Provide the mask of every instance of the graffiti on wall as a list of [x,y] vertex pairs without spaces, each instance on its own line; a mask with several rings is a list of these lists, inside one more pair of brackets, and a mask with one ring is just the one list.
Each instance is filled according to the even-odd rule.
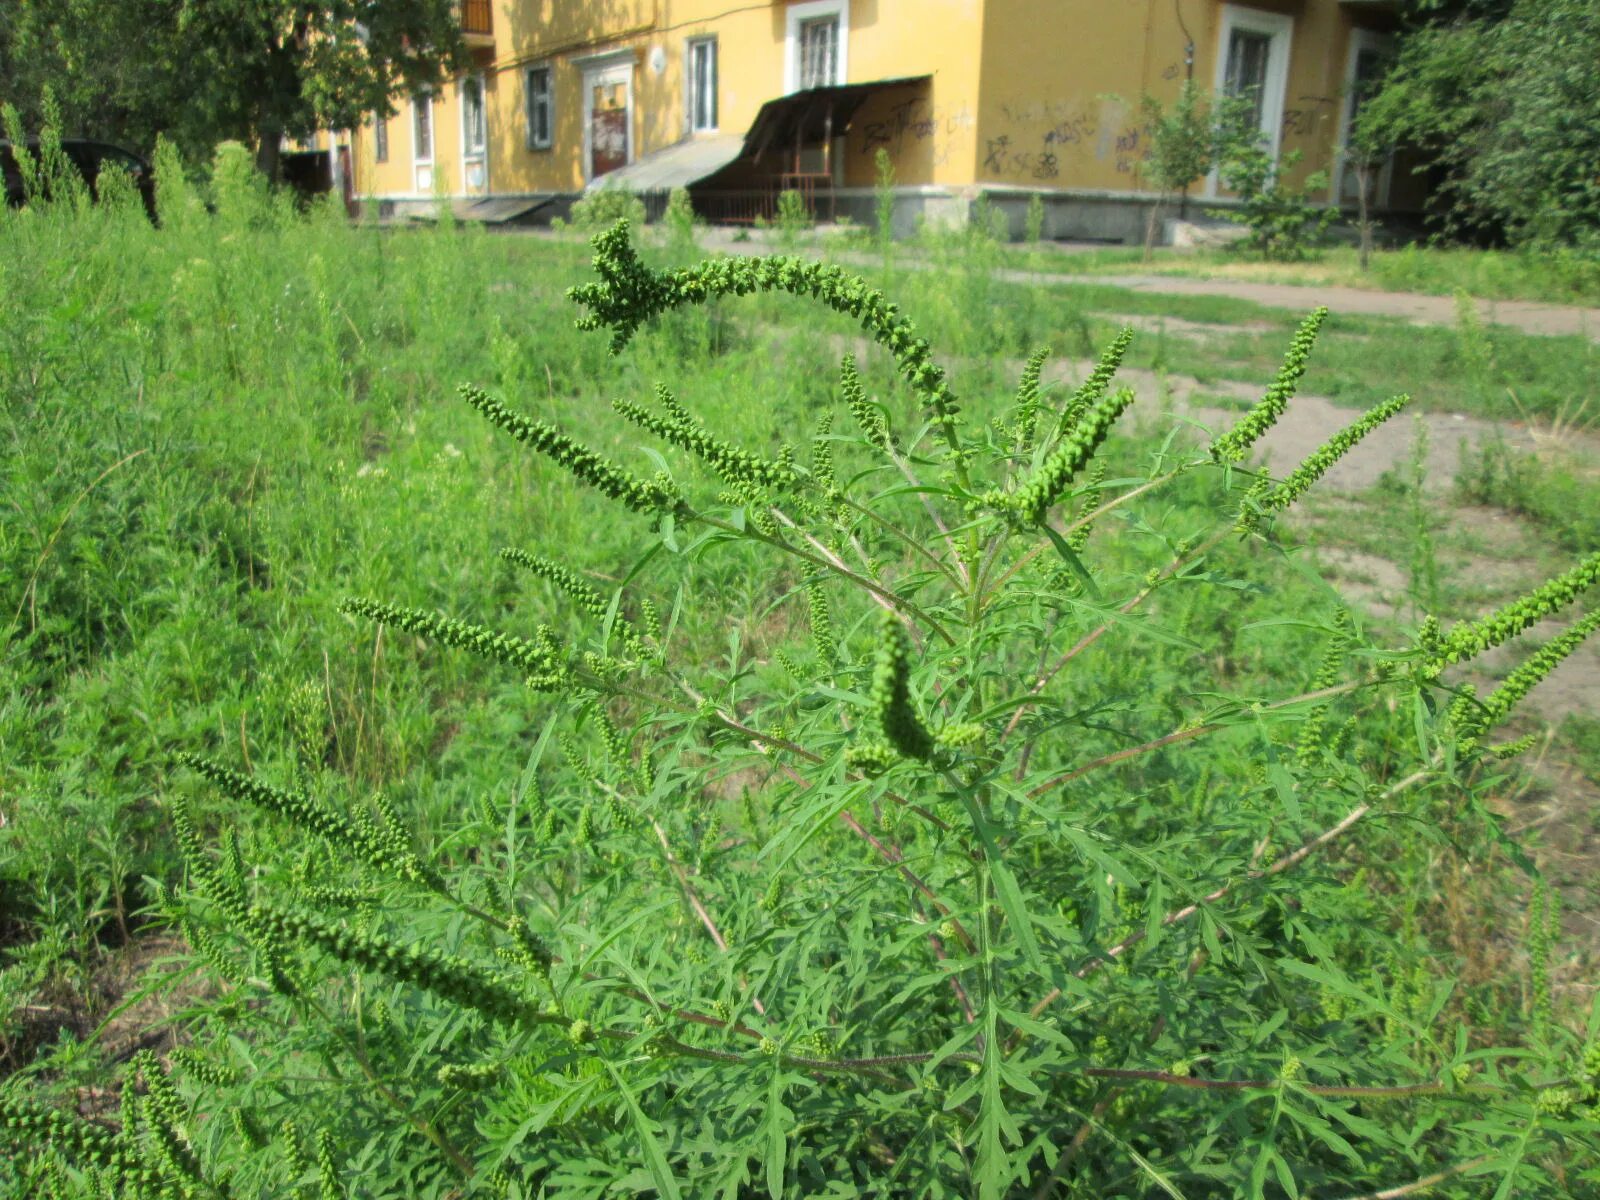
[[959,132],[973,127],[975,120],[969,108],[964,104],[958,108],[946,110],[927,103],[923,98],[913,97],[891,106],[882,119],[863,123],[861,153],[869,157],[882,147],[898,158],[908,144],[929,143],[933,165],[941,165],[948,161],[952,137]]
[[1042,181],[1060,178],[1064,156],[1096,136],[1099,128],[1095,115],[1087,108],[1075,101],[1040,101],[1001,104],[999,112],[1003,130],[984,139],[983,170],[991,174]]
[[1110,96],[1090,102],[1074,99],[1002,102],[995,127],[982,130],[982,171],[988,175],[1014,179],[1020,182],[1045,182],[1062,178],[1073,158],[1109,164],[1120,174],[1135,174],[1148,151],[1148,130],[1125,112],[1125,103]]
[[1282,125],[1283,134],[1291,136],[1309,136],[1316,132],[1324,118],[1331,118],[1338,105],[1337,98],[1311,95],[1298,96],[1299,107],[1285,110]]

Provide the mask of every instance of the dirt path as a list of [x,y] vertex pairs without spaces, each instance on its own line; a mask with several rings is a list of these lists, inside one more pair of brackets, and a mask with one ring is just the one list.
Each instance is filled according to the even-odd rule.
[[[1337,286],[1275,284],[1249,281],[1132,274],[1128,275],[1069,275],[1064,279],[1162,294],[1224,296],[1302,312],[1323,303],[1336,313],[1366,316],[1392,316],[1419,325],[1453,325],[1458,316],[1454,297],[1402,292],[1388,292]],[[1600,343],[1600,309],[1519,301],[1475,301],[1483,322],[1508,326],[1530,334],[1581,336]],[[1036,272],[1005,272],[1031,281],[1049,278]]]
[[[1007,282],[1046,286],[1098,285],[1156,294],[1191,296],[1223,296],[1302,313],[1323,304],[1336,313],[1359,316],[1390,317],[1417,325],[1454,325],[1457,319],[1456,299],[1448,296],[1372,290],[1330,285],[1290,285],[1237,280],[1138,274],[1074,274],[1068,270],[1034,271],[1007,268],[995,271],[996,277]],[[1600,308],[1529,302],[1480,300],[1475,302],[1481,320],[1541,336],[1581,336],[1600,343]],[[745,255],[769,254],[777,250],[760,230],[743,241],[734,241],[737,232],[716,227],[701,234],[701,244],[706,251]],[[817,257],[830,250],[834,261],[868,267],[878,260],[867,254],[837,252],[839,248],[823,240],[799,247],[798,253]],[[897,266],[913,269],[929,269],[933,264],[903,255],[896,259]]]

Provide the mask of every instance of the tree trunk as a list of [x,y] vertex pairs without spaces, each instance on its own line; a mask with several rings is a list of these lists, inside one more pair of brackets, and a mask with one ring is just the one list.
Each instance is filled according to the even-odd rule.
[[1353,164],[1358,188],[1358,228],[1360,236],[1359,255],[1359,267],[1362,272],[1368,271],[1373,245],[1373,225],[1370,213],[1370,186],[1373,174],[1371,160],[1359,156]]
[[257,134],[256,165],[272,184],[277,184],[280,180],[281,154],[281,131],[259,128]]
[[1148,214],[1144,246],[1143,261],[1148,262],[1152,259],[1157,233],[1159,216],[1163,205],[1165,194],[1161,193],[1151,207]]

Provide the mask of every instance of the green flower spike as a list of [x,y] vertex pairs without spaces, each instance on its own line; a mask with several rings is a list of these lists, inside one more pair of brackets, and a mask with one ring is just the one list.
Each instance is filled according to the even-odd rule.
[[1479,621],[1458,623],[1445,635],[1436,666],[1441,667],[1469,659],[1505,642],[1571,602],[1600,580],[1600,552],[1596,552],[1564,573]]
[[349,615],[365,617],[387,627],[393,627],[495,660],[512,667],[530,677],[542,679],[558,672],[561,665],[553,649],[555,643],[547,630],[542,631],[537,642],[531,642],[477,625],[416,609],[405,608],[360,598],[349,598],[339,604],[339,610]]
[[[1082,494],[1079,509],[1080,515],[1092,512],[1099,507],[1102,499],[1101,483],[1103,484],[1106,472],[1104,459],[1096,459],[1091,470],[1086,491]],[[1083,553],[1094,526],[1094,522],[1090,521],[1077,526],[1067,538],[1068,545],[1075,553]]]
[[932,362],[929,342],[916,335],[914,325],[883,294],[839,266],[784,256],[716,258],[671,272],[653,272],[639,261],[629,239],[627,221],[620,221],[611,229],[594,237],[594,265],[599,281],[570,288],[568,298],[590,310],[576,322],[581,330],[612,329],[611,353],[619,353],[643,322],[672,308],[724,296],[776,291],[814,298],[829,308],[857,319],[868,334],[895,357],[899,370],[940,425],[952,452],[960,453],[955,421],[960,408],[941,368]]
[[892,446],[892,439],[882,413],[869,401],[860,380],[854,356],[846,355],[841,361],[840,384],[841,395],[869,444],[886,451]]
[[1087,412],[1100,402],[1116,373],[1134,337],[1134,329],[1124,326],[1106,348],[1091,373],[1074,392],[1064,407],[1058,420],[1056,432],[1057,436],[1070,435]]
[[0,1141],[42,1142],[65,1151],[81,1164],[107,1167],[112,1164],[116,1143],[115,1136],[101,1127],[54,1108],[18,1097],[0,1097]]
[[833,466],[832,444],[830,437],[834,416],[830,411],[822,415],[818,422],[812,445],[812,475],[817,485],[825,495],[831,496],[837,489]]
[[1241,461],[1251,446],[1264,435],[1283,414],[1302,376],[1319,331],[1330,311],[1325,307],[1318,307],[1306,318],[1297,331],[1277,375],[1260,401],[1230,430],[1216,439],[1210,449],[1212,458],[1219,461]]
[[[1334,630],[1326,649],[1322,663],[1308,690],[1314,692],[1333,687],[1338,681],[1353,641],[1349,611],[1342,608],[1335,613]],[[1297,764],[1304,769],[1310,769],[1330,747],[1331,736],[1326,724],[1331,705],[1324,703],[1316,707],[1308,717],[1300,732],[1296,754]]]
[[1400,412],[1410,401],[1410,395],[1400,394],[1370,409],[1354,422],[1342,429],[1299,465],[1283,482],[1259,495],[1258,506],[1264,512],[1282,511],[1290,505],[1370,432]]
[[346,1192],[339,1178],[333,1151],[333,1139],[329,1130],[323,1129],[318,1132],[317,1143],[317,1161],[319,1185],[319,1200],[345,1200]]
[[820,576],[814,574],[806,582],[809,621],[815,650],[821,662],[824,672],[829,670],[835,660],[837,648],[829,602]]
[[507,1025],[542,1020],[543,1016],[509,981],[498,975],[492,975],[463,958],[417,949],[377,934],[359,932],[330,923],[318,915],[260,906],[253,910],[259,920],[288,938],[316,945],[338,959],[442,996]]
[[907,633],[896,614],[884,612],[872,683],[871,699],[883,735],[888,744],[905,757],[928,761],[934,757],[938,745],[917,713],[909,693],[911,644]]
[[303,794],[285,792],[205,759],[189,754],[179,754],[177,759],[234,798],[262,808],[353,852],[372,865],[418,882],[427,882],[435,878],[410,849],[399,842],[398,831],[380,834],[368,819],[365,830]]
[[1015,394],[1013,410],[1016,447],[1019,452],[1025,452],[1031,447],[1040,406],[1041,387],[1040,382],[1043,364],[1049,353],[1048,347],[1039,347],[1031,354],[1026,363]]
[[572,597],[583,610],[596,617],[604,619],[609,607],[605,599],[570,569],[550,559],[514,548],[503,548],[499,552],[501,558],[516,565],[549,582]]
[[1050,508],[1059,500],[1077,474],[1096,452],[1117,419],[1134,400],[1134,391],[1125,388],[1101,398],[1085,410],[1034,474],[1009,496],[999,492],[990,492],[984,499],[987,504],[1012,513],[1028,523],[1037,525],[1043,521]]
[[789,487],[795,480],[794,470],[785,464],[769,462],[742,450],[714,436],[679,404],[668,389],[658,384],[656,390],[657,399],[670,415],[663,417],[629,401],[618,399],[613,401],[613,407],[620,415],[685,451],[701,459],[724,482],[749,488]]
[[1475,733],[1481,733],[1503,720],[1526,695],[1535,686],[1568,657],[1600,626],[1600,609],[1596,609],[1544,645],[1526,661],[1510,673],[1500,686],[1483,699],[1481,708],[1468,720],[1468,727]]
[[546,423],[528,418],[512,411],[480,389],[470,385],[462,385],[458,390],[461,396],[494,424],[518,440],[551,458],[581,481],[637,512],[663,512],[677,507],[679,497],[659,482],[646,482],[568,437]]

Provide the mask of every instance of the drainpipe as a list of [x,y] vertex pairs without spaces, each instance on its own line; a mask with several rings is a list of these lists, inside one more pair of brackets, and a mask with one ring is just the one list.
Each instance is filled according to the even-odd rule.
[[[1194,72],[1195,50],[1195,42],[1183,19],[1181,8],[1181,0],[1174,0],[1174,9],[1176,18],[1185,38],[1185,76],[1186,84],[1192,84]],[[1187,220],[1188,185],[1186,184],[1180,194],[1180,203],[1179,220]]]

